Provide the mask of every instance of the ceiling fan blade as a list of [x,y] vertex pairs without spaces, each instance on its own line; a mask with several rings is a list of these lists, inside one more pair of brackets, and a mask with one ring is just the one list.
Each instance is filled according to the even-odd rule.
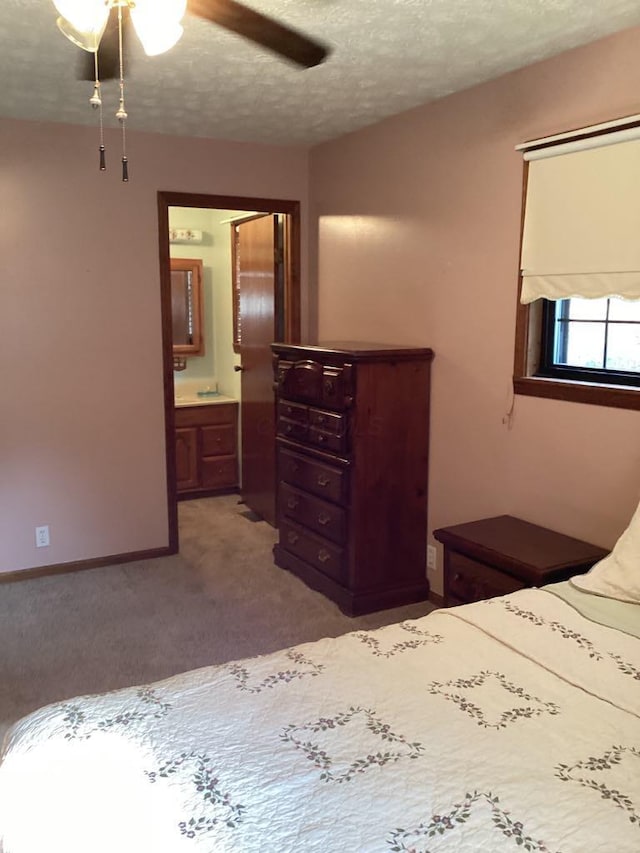
[[[117,8],[113,7],[110,13],[104,33],[101,39],[98,51],[98,65],[99,79],[102,81],[119,78],[119,52],[118,19]],[[81,58],[78,79],[91,81],[95,80],[94,52],[83,51]],[[127,64],[127,43],[130,24],[127,8],[123,8],[123,48],[125,69]]]
[[217,24],[254,42],[303,67],[312,67],[321,63],[327,56],[329,52],[328,48],[281,24],[233,0],[188,0],[188,12]]

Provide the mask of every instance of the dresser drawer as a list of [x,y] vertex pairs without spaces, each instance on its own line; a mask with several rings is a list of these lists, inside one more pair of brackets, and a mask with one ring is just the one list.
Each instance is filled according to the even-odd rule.
[[353,395],[351,365],[326,366],[310,358],[294,362],[283,360],[278,361],[276,372],[276,379],[280,400],[305,402],[317,406],[325,406],[342,411],[350,405]]
[[346,453],[347,448],[346,435],[339,435],[312,427],[308,429],[307,439],[310,444],[328,450],[335,453],[342,454]]
[[295,421],[299,423],[307,424],[309,420],[309,410],[307,406],[302,405],[286,400],[278,401],[277,410],[278,416],[286,419],[290,421]]
[[348,447],[348,415],[317,409],[309,408],[309,425],[308,440],[310,444],[341,454],[347,453]]
[[454,551],[449,554],[446,580],[446,598],[454,598],[466,603],[508,594],[517,590],[524,588],[525,584],[508,575]]
[[202,459],[201,464],[201,483],[202,487],[209,488],[233,486],[237,485],[237,460],[235,456],[227,457],[222,456],[217,458],[212,458]]
[[327,406],[342,410],[348,407],[351,401],[351,392],[347,387],[347,382],[350,377],[350,364],[343,367],[325,367],[323,372],[322,389],[322,403]]
[[344,559],[344,553],[341,548],[330,542],[284,520],[280,525],[280,545],[340,584],[345,582]]
[[277,435],[297,441],[304,442],[308,440],[309,429],[306,423],[290,420],[284,417],[279,417],[277,423]]
[[348,498],[348,474],[347,470],[324,463],[280,447],[278,451],[278,465],[279,479],[321,497],[339,504],[346,505]]
[[212,426],[205,426],[201,427],[201,450],[202,456],[229,455],[234,455],[236,451],[236,432],[234,424],[223,424]]
[[347,430],[348,417],[345,414],[332,412],[320,409],[312,408],[308,408],[308,418],[310,426],[338,435],[343,435]]
[[334,505],[294,488],[286,483],[280,483],[279,508],[281,516],[311,529],[338,544],[343,544],[346,540],[346,511],[340,507]]

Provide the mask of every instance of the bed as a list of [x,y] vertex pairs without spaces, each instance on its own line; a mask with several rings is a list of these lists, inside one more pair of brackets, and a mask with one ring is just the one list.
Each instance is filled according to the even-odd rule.
[[640,605],[565,583],[432,613],[422,619],[304,645],[262,657],[196,670],[150,685],[66,701],[41,709],[18,722],[6,736],[0,768],[0,835],[4,853],[157,853],[299,853],[422,853],[526,850],[540,853],[637,852],[640,848]]

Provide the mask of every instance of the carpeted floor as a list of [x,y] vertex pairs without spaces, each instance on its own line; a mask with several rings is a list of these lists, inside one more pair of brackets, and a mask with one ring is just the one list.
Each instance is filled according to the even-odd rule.
[[10,583],[0,584],[0,741],[9,723],[38,707],[57,700],[157,680],[185,670],[264,653],[326,636],[334,636],[363,627],[371,628],[426,614],[434,607],[426,602],[353,619],[346,616],[331,602],[273,564],[271,549],[277,533],[263,521],[251,521],[237,496],[231,495],[180,503],[180,555]]

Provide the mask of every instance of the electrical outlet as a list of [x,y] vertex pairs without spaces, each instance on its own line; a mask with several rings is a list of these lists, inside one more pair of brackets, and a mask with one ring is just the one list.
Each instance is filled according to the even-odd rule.
[[429,545],[427,547],[427,568],[433,571],[437,570],[437,551],[435,546]]
[[46,547],[50,545],[49,525],[43,525],[35,528],[36,547]]

